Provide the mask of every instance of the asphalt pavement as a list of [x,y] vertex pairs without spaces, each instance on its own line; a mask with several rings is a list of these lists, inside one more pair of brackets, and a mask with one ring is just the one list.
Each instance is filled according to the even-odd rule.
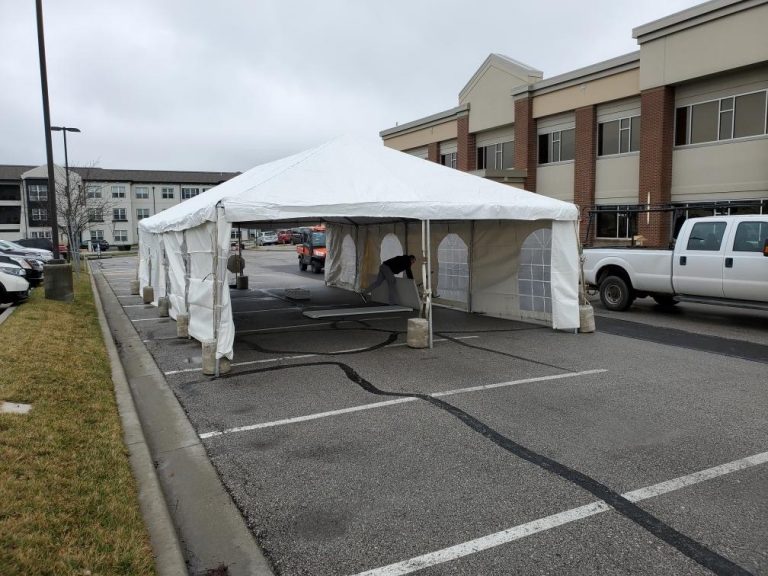
[[[133,258],[117,258],[99,263],[119,301],[174,392],[224,484],[277,575],[372,574],[491,575],[528,574],[768,574],[768,377],[768,313],[736,310],[682,304],[672,314],[642,302],[628,313],[611,313],[596,306],[597,333],[575,335],[532,324],[435,309],[435,348],[417,351],[404,345],[407,314],[392,316],[372,314],[364,319],[311,320],[301,315],[306,308],[361,306],[359,296],[324,286],[322,276],[300,271],[290,248],[245,251],[250,290],[231,291],[237,331],[232,373],[218,379],[202,376],[200,343],[176,337],[175,323],[127,292]],[[296,286],[310,290],[310,301],[292,301],[283,291]]]

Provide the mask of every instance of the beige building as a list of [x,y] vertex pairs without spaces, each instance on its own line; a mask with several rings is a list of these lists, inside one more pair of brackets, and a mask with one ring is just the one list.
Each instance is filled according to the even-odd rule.
[[457,107],[380,132],[385,145],[436,162],[548,196],[576,203],[582,210],[582,238],[592,244],[629,242],[640,234],[650,246],[667,246],[685,217],[733,213],[768,213],[768,0],[714,0],[633,29],[640,50],[545,80],[541,71],[504,56],[492,53],[460,92]]

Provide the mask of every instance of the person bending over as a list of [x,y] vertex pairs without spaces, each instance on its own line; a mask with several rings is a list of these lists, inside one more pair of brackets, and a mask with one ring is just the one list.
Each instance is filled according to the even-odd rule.
[[413,274],[411,268],[416,259],[414,255],[401,255],[389,259],[383,262],[379,268],[379,272],[375,281],[363,294],[366,299],[370,298],[372,291],[386,281],[388,286],[389,300],[389,305],[397,305],[396,284],[395,275],[404,271],[409,279],[413,279]]

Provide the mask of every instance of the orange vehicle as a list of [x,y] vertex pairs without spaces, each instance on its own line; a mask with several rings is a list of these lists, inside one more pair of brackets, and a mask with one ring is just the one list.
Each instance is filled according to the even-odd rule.
[[315,274],[323,271],[325,263],[326,253],[326,231],[324,226],[315,226],[313,227],[303,228],[301,232],[302,239],[296,248],[298,255],[299,267],[301,271],[306,271],[309,266]]

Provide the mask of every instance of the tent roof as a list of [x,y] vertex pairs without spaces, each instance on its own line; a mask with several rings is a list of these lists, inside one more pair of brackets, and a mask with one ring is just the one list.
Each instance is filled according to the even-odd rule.
[[501,219],[524,220],[578,220],[578,210],[573,204],[541,196],[453,169],[384,147],[381,143],[347,137],[341,137],[313,149],[256,167],[195,197],[140,222],[142,229],[156,233],[190,228],[216,219],[216,205],[221,202],[228,222],[296,221],[301,219],[330,220],[344,219],[493,220]]

